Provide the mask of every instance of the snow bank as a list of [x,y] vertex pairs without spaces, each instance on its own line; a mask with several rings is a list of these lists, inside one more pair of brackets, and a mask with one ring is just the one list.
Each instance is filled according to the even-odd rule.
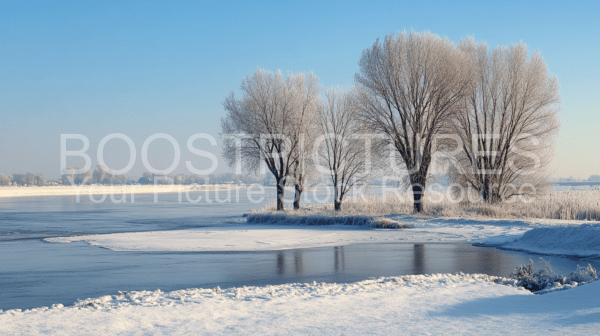
[[356,243],[391,242],[397,242],[405,239],[398,230],[358,230],[338,225],[314,228],[287,226],[236,225],[234,226],[206,228],[186,230],[142,232],[121,233],[49,238],[44,240],[48,242],[63,243],[83,241],[95,246],[99,246],[116,251],[195,251],[199,252],[212,251],[263,251],[346,245]]
[[476,243],[484,241],[506,242],[522,234],[531,227],[520,222],[489,220],[441,219],[411,217],[413,216],[393,216],[390,220],[396,223],[410,223],[410,228],[399,230],[390,230],[365,226],[337,225],[326,225],[316,226],[281,224],[257,224],[239,223],[207,228],[165,231],[120,233],[50,238],[44,240],[48,242],[63,243],[83,241],[95,246],[99,246],[116,251],[261,251],[346,245],[358,243],[429,243],[438,242],[461,243],[467,242]]
[[82,186],[48,186],[38,187],[34,186],[30,187],[0,187],[0,198],[13,197],[53,196],[74,196],[78,194],[82,196],[91,195],[114,195],[118,196],[124,194],[130,195],[135,194],[172,193],[176,193],[189,191],[212,190],[226,190],[231,186],[225,185],[202,185],[198,186],[182,185],[125,185],[105,186],[86,185]]
[[581,224],[583,225],[543,227],[540,227],[531,229],[515,240],[499,245],[503,248],[545,254],[556,254],[586,257],[593,256],[600,256],[600,225],[596,224]]
[[[516,287],[516,282],[511,279],[483,274],[471,274],[457,273],[450,274],[410,275],[398,277],[384,277],[352,283],[292,283],[279,285],[235,287],[226,289],[218,287],[210,289],[199,288],[180,290],[165,293],[160,290],[150,291],[141,291],[121,292],[117,295],[107,295],[99,298],[80,300],[73,304],[73,308],[85,308],[89,307],[105,309],[113,309],[138,305],[143,306],[168,306],[195,301],[200,302],[217,297],[224,299],[244,300],[248,301],[259,300],[266,301],[279,298],[290,299],[299,297],[347,295],[352,295],[360,292],[378,290],[395,287],[420,287],[424,289],[434,286],[453,287],[464,282],[490,282],[503,284]],[[64,305],[55,305],[51,308],[44,307],[25,310],[24,313],[42,311],[54,308],[64,308]],[[4,314],[14,314],[23,311],[19,309],[5,311]]]
[[284,334],[504,334],[509,333],[532,334],[594,334],[600,326],[597,316],[600,309],[596,301],[588,299],[600,296],[600,281],[566,291],[537,295],[516,287],[496,284],[505,280],[485,275],[439,274],[383,278],[347,284],[332,284],[318,283],[220,289],[189,289],[165,293],[161,291],[124,292],[117,295],[79,301],[74,307],[58,305],[25,311],[12,310],[0,313],[0,334],[103,334]]

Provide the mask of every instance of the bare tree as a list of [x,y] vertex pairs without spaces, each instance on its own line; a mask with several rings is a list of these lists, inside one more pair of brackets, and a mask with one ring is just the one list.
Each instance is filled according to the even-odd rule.
[[224,138],[223,157],[230,166],[242,165],[246,170],[253,171],[259,170],[261,160],[275,177],[277,185],[277,210],[284,210],[284,192],[288,176],[290,176],[295,163],[293,153],[297,152],[301,137],[298,128],[305,120],[303,113],[309,111],[302,109],[303,98],[314,95],[313,91],[318,88],[318,78],[311,73],[307,74],[288,75],[285,79],[281,72],[273,73],[259,68],[253,75],[246,78],[242,83],[241,88],[243,92],[243,99],[237,100],[233,93],[223,102],[224,106],[227,111],[227,116],[221,120]]
[[461,41],[459,48],[469,54],[474,75],[470,86],[470,90],[455,118],[455,133],[461,137],[464,152],[460,157],[460,169],[455,170],[453,177],[454,181],[473,188],[479,193],[484,201],[492,203],[518,195],[534,193],[544,186],[543,168],[547,165],[551,157],[554,140],[559,128],[558,113],[560,99],[557,78],[548,74],[546,63],[538,52],[534,52],[529,58],[526,44],[516,44],[509,47],[499,46],[489,53],[486,43],[477,43],[472,38]]
[[451,41],[429,33],[404,32],[396,36],[392,35],[386,36],[383,42],[376,41],[371,48],[364,50],[359,64],[361,72],[356,75],[356,81],[362,88],[360,97],[361,105],[361,118],[365,125],[371,132],[385,135],[384,139],[378,141],[378,149],[388,148],[398,153],[407,171],[413,192],[415,212],[422,211],[421,198],[426,186],[428,171],[432,158],[433,145],[437,135],[443,133],[451,117],[456,104],[460,103],[467,92],[469,72],[467,59]]
[[368,163],[369,157],[365,141],[356,136],[360,134],[360,126],[358,122],[358,115],[359,111],[356,92],[352,90],[345,91],[338,89],[329,89],[326,93],[326,100],[323,104],[319,121],[319,126],[322,134],[316,142],[315,154],[320,156],[320,162],[324,163],[331,178],[334,188],[334,207],[337,212],[341,209],[344,197],[350,189],[358,183],[364,182],[368,174]]
[[61,180],[63,184],[68,185],[74,184],[79,185],[85,185],[92,182],[93,174],[92,170],[88,169],[88,170],[84,172],[79,174],[75,174],[75,171],[82,170],[84,167],[78,167],[74,168],[70,167],[66,167],[66,174],[61,174]]
[[313,148],[317,133],[318,132],[314,131],[309,133],[302,133],[301,139],[297,149],[293,154],[293,164],[291,168],[291,177],[293,178],[295,193],[293,204],[293,208],[296,210],[301,207],[301,196],[306,186],[315,183],[318,176],[313,158],[310,154],[310,149]]
[[290,138],[296,145],[294,150],[290,153],[292,157],[291,176],[294,182],[295,194],[293,205],[294,209],[300,209],[301,196],[306,184],[316,181],[316,171],[312,156],[308,154],[313,147],[319,131],[317,121],[319,116],[320,102],[319,96],[321,89],[318,82],[318,78],[311,73],[307,75],[298,75],[293,79],[294,85],[292,93],[294,97],[293,112],[293,118],[289,121],[294,124],[290,128]]
[[102,165],[98,164],[96,169],[93,171],[92,176],[94,182],[100,184],[105,182],[107,175],[107,167]]
[[3,186],[9,185],[11,182],[11,178],[10,178],[5,175],[1,173],[0,174],[0,185]]
[[94,171],[93,170],[91,181],[98,184],[114,185],[115,184],[123,184],[127,181],[127,177],[124,175],[120,175],[114,174],[114,170],[111,169],[105,165],[100,165],[100,163]]

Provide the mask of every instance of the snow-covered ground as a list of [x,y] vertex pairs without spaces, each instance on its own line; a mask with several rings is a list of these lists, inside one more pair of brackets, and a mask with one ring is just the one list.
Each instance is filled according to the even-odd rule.
[[581,257],[600,256],[600,224],[582,224],[582,225],[539,227],[526,232],[515,240],[500,244],[502,248],[517,250],[521,250],[536,253],[577,256]]
[[[241,224],[226,226],[185,230],[123,233],[52,238],[45,239],[49,242],[67,243],[77,241],[85,241],[92,245],[104,247],[117,251],[252,251],[288,249],[327,246],[336,246],[357,243],[377,243],[404,242],[408,243],[433,242],[479,242],[485,239],[501,239],[505,241],[520,235],[530,228],[517,225],[507,221],[478,221],[466,224],[456,221],[444,219],[417,219],[411,218],[412,227],[407,229],[375,229],[350,227],[342,225],[324,226],[300,226]],[[403,223],[407,219],[395,218]]]
[[4,335],[43,334],[91,335],[122,334],[140,335],[145,334],[369,334],[545,334],[596,334],[600,326],[600,280],[571,289],[537,296],[514,286],[495,283],[496,278],[485,275],[443,275],[439,274],[376,279],[347,284],[288,284],[275,286],[235,288],[226,290],[214,289],[190,289],[164,293],[160,291],[134,292],[82,301],[74,307],[59,306],[26,311],[9,311],[0,313],[0,333]]
[[[395,242],[410,243],[463,242],[493,245],[539,253],[552,254],[554,249],[556,254],[581,255],[588,256],[600,253],[600,227],[591,225],[585,225],[586,222],[546,220],[525,221],[503,220],[431,218],[403,215],[387,216],[402,224],[409,224],[410,228],[400,229],[376,229],[341,225],[321,226],[301,226],[249,224],[240,219],[238,223],[215,227],[184,230],[120,233],[51,238],[44,239],[49,242],[64,243],[84,241],[94,246],[99,246],[117,251],[258,251],[346,245],[357,243],[391,243]],[[573,230],[569,240],[564,239],[566,234],[564,230]],[[556,246],[557,242],[562,242],[562,247]],[[583,240],[588,245],[581,245]]]
[[[165,193],[185,193],[186,191],[207,190],[227,190],[227,188],[236,188],[229,185],[202,185],[198,186],[182,185],[117,185],[113,186],[91,185],[75,186],[46,186],[40,187],[36,186],[24,187],[18,187],[14,186],[8,187],[0,187],[0,198],[15,197],[55,196],[72,196],[79,195],[85,197],[89,195],[114,195],[118,200],[121,195]],[[100,199],[100,197],[95,198]]]

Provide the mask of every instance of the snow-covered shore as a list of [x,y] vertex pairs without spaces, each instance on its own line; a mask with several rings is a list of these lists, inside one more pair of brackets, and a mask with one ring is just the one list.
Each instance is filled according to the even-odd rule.
[[39,187],[35,186],[27,187],[0,187],[0,198],[17,197],[48,196],[72,196],[79,195],[83,196],[90,195],[114,195],[117,197],[124,194],[128,195],[137,194],[170,193],[175,193],[188,191],[205,190],[219,190],[232,187],[228,185],[201,185],[196,187],[187,185],[117,185],[113,186],[91,185],[78,186],[47,186]]
[[134,335],[153,334],[185,335],[190,334],[441,334],[595,334],[600,326],[600,306],[595,299],[600,295],[600,280],[568,290],[535,295],[523,289],[493,282],[497,278],[484,275],[438,274],[385,278],[346,284],[288,284],[275,286],[235,288],[226,290],[214,289],[189,289],[165,293],[160,291],[133,292],[81,301],[73,307],[42,308],[26,311],[8,311],[0,313],[0,332],[4,335],[42,334],[81,335],[130,334]]
[[179,251],[183,252],[232,251],[262,251],[346,245],[360,243],[472,243],[545,254],[558,254],[580,256],[600,255],[600,225],[582,221],[532,220],[525,221],[484,219],[442,218],[402,215],[384,217],[409,227],[398,229],[384,229],[360,226],[340,225],[301,225],[257,224],[245,223],[243,218],[231,219],[228,225],[204,228],[182,230],[104,234],[49,238],[44,240],[55,243],[67,243],[80,241],[117,251]]
[[398,223],[409,224],[411,228],[399,229],[376,229],[367,227],[339,225],[317,226],[306,226],[274,225],[239,223],[224,226],[184,230],[123,233],[47,238],[47,242],[62,243],[81,241],[117,251],[258,251],[346,245],[357,243],[395,243],[473,242],[494,241],[506,242],[521,235],[532,227],[532,223],[498,220],[476,220],[433,218],[399,215],[390,217]]
[[543,227],[538,227],[528,231],[516,239],[499,245],[501,247],[506,249],[519,250],[530,252],[543,254],[564,255],[583,257],[596,257],[600,256],[600,224],[584,224],[580,225]]

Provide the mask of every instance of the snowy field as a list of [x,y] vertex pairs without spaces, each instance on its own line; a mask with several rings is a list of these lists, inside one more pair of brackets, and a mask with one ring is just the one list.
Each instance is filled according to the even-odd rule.
[[378,279],[346,284],[289,284],[276,286],[235,288],[226,290],[215,289],[190,289],[171,292],[133,292],[83,301],[73,307],[58,306],[22,312],[11,311],[0,314],[0,329],[3,335],[41,334],[95,335],[116,334],[140,335],[149,334],[180,335],[203,334],[393,334],[526,334],[537,335],[596,334],[600,325],[600,306],[596,300],[600,295],[600,280],[567,290],[538,295],[510,285],[495,283],[496,278],[485,275],[439,275],[411,276]]

